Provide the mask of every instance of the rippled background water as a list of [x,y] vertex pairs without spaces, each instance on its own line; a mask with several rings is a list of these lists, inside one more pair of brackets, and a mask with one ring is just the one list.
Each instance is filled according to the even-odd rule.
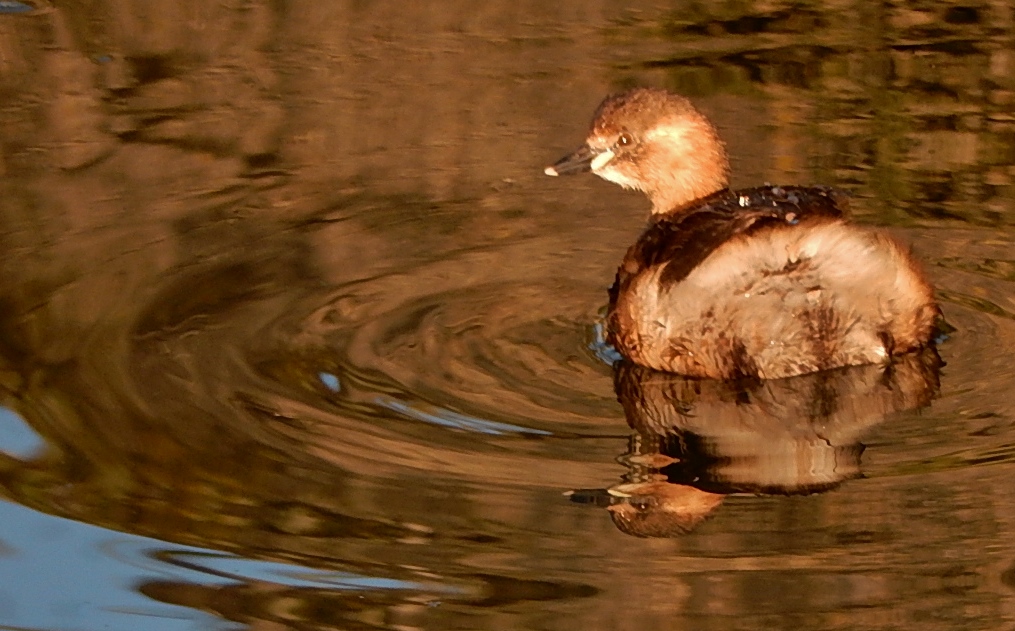
[[[9,629],[714,629],[900,629],[1009,628],[1015,621],[1015,368],[1015,257],[1015,8],[1008,2],[641,3],[573,2],[402,3],[135,0],[43,3],[0,1],[0,628]],[[579,143],[592,110],[605,93],[631,85],[660,85],[689,95],[717,121],[733,155],[735,183],[826,183],[850,191],[859,221],[890,227],[925,260],[954,331],[942,346],[940,376],[850,374],[786,386],[802,410],[831,392],[854,403],[853,416],[792,417],[777,406],[745,434],[738,414],[781,390],[738,393],[666,385],[696,411],[677,446],[628,421],[621,403],[596,326],[617,261],[645,224],[647,202],[595,178],[546,179],[540,169]],[[693,494],[701,513],[681,536],[642,538],[614,527],[618,498],[668,462],[669,488]],[[797,490],[732,478],[730,444],[799,477]],[[657,402],[653,381],[628,385],[619,376],[617,388]]]

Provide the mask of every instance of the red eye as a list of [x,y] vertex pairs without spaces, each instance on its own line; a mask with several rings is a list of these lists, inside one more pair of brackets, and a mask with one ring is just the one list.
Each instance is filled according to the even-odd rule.
[[631,137],[626,133],[622,133],[618,139],[617,144],[621,146],[625,146],[629,145],[632,141]]

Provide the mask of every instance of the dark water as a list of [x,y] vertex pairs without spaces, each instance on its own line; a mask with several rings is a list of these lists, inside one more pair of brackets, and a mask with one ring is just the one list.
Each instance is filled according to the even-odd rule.
[[[1015,9],[1008,4],[737,3],[615,8],[613,3],[446,3],[438,7],[391,2],[25,2],[0,2],[0,616],[2,629],[797,629],[1010,628],[1015,620],[1015,367],[1015,166]],[[547,179],[541,169],[579,142],[594,106],[609,91],[635,84],[667,87],[689,95],[716,120],[733,153],[735,183],[826,183],[851,192],[858,220],[890,228],[924,259],[954,330],[935,356],[911,358],[887,373],[866,367],[780,383],[733,388],[612,369],[596,328],[617,261],[644,224],[648,202],[593,178]]]

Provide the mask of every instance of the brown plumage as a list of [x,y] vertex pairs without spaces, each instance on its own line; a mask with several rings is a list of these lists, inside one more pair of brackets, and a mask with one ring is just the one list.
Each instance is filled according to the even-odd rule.
[[610,293],[609,340],[624,356],[641,365],[691,376],[717,378],[780,378],[848,365],[887,363],[892,356],[929,345],[940,313],[932,290],[909,251],[886,234],[848,224],[844,199],[830,189],[769,186],[738,191],[728,190],[729,168],[725,148],[712,124],[684,98],[661,90],[643,88],[607,98],[598,108],[585,146],[545,170],[551,175],[591,170],[604,179],[645,192],[652,202],[652,222],[624,258]]

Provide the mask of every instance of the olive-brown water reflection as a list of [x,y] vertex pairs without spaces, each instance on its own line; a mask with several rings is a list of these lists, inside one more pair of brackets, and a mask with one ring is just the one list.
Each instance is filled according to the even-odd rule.
[[[135,555],[113,553],[82,529],[63,558],[68,575],[106,587],[111,612],[137,606],[133,596],[257,628],[793,628],[1000,627],[1015,619],[1012,368],[1015,117],[1015,12],[1005,4],[899,6],[862,3],[806,8],[788,4],[618,8],[585,3],[407,6],[402,3],[131,2],[0,4],[0,378],[6,422],[28,436],[22,451],[0,431],[0,488],[5,499],[52,516],[6,518],[0,526],[0,584],[33,572],[11,560],[65,553],[23,533],[69,522],[169,542],[137,572],[89,575],[95,556],[134,568]],[[564,492],[642,482],[679,452],[628,426],[595,328],[616,263],[644,224],[645,201],[591,179],[544,179],[540,168],[569,147],[604,92],[634,83],[665,86],[692,96],[716,121],[730,145],[737,184],[826,182],[850,190],[861,221],[890,225],[925,259],[955,333],[941,347],[941,377],[868,374],[821,386],[865,413],[835,422],[833,490],[801,495],[733,494],[687,535],[640,539],[619,532],[606,512],[575,504]],[[96,617],[45,591],[0,589],[0,626],[137,628],[129,614]],[[654,435],[724,438],[720,391],[682,401],[708,413]],[[789,398],[785,434],[813,432],[795,415],[814,397]],[[769,490],[738,486],[701,493]],[[205,615],[185,624],[212,627]]]
[[620,530],[638,536],[672,536],[688,532],[721,503],[725,495],[736,493],[801,494],[824,492],[861,475],[862,438],[876,425],[898,413],[923,407],[938,393],[940,358],[932,348],[921,353],[901,357],[887,369],[877,366],[860,366],[765,382],[752,380],[726,382],[692,379],[647,369],[624,361],[615,364],[615,388],[629,425],[636,431],[622,461],[630,467],[622,482],[601,493],[575,492],[571,499],[607,505]]

